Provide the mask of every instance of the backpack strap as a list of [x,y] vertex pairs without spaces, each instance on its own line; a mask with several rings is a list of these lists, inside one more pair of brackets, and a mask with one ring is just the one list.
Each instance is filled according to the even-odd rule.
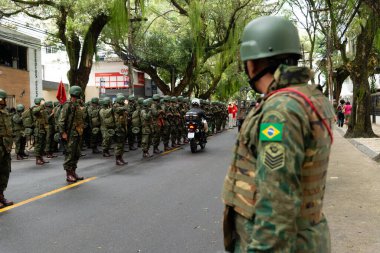
[[323,125],[325,126],[329,134],[331,142],[332,145],[333,141],[333,135],[332,131],[330,127],[327,123],[325,119],[324,119],[316,108],[311,100],[303,93],[295,89],[291,88],[282,88],[269,93],[267,96],[268,98],[273,95],[279,93],[289,92],[294,93],[298,95],[304,99],[309,105],[311,108],[321,120]]

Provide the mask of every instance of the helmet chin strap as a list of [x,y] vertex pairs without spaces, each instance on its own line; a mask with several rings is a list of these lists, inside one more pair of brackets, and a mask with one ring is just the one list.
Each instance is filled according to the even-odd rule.
[[272,73],[276,70],[278,66],[272,65],[270,65],[259,72],[259,73],[249,80],[249,83],[251,87],[255,92],[260,93],[261,93],[257,88],[255,84],[256,84],[256,82],[260,80],[262,77],[268,73]]

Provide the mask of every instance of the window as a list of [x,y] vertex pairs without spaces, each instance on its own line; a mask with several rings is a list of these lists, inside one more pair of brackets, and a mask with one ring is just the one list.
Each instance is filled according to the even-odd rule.
[[27,48],[22,46],[18,46],[18,45],[3,41],[0,40],[0,65],[16,68],[16,69],[27,70]]

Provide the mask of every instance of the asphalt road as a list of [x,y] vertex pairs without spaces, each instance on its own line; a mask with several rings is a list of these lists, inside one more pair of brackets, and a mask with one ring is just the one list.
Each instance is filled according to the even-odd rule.
[[[130,163],[126,166],[116,166],[114,157],[104,158],[86,151],[87,155],[79,163],[78,174],[85,176],[89,181],[69,189],[61,188],[67,186],[62,165],[63,157],[51,159],[49,164],[37,167],[34,160],[12,161],[12,171],[9,186],[6,192],[6,197],[18,203],[26,203],[10,210],[0,213],[0,253],[88,253],[119,253],[152,252],[156,253],[215,252],[223,252],[221,221],[223,207],[220,198],[223,181],[231,155],[231,150],[238,130],[234,129],[217,135],[210,138],[205,150],[192,155],[188,146],[170,153],[143,160],[141,150],[125,153],[124,157]],[[62,190],[45,197],[40,195],[56,190]],[[30,199],[29,203],[22,202]]]

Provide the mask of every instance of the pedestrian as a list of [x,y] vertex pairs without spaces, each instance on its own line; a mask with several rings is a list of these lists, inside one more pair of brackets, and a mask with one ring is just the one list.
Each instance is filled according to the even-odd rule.
[[12,136],[12,127],[11,116],[6,109],[6,104],[7,94],[4,90],[0,89],[0,208],[3,208],[7,206],[13,205],[13,201],[8,201],[4,196],[4,191],[6,190],[8,183],[11,170],[11,153],[13,141]]
[[237,121],[236,117],[238,110],[238,108],[235,102],[234,101],[232,105],[233,105],[232,115],[233,113],[232,118],[233,116],[233,127],[236,127],[237,125]]
[[348,127],[348,125],[350,121],[352,109],[352,106],[348,100],[345,104],[344,109],[344,113],[345,123]]
[[334,118],[334,111],[328,100],[315,85],[307,85],[313,74],[307,67],[298,67],[297,63],[301,57],[300,42],[297,30],[291,21],[280,17],[268,16],[252,20],[245,28],[242,35],[240,55],[245,67],[251,87],[257,92],[265,95],[258,108],[248,114],[240,130],[233,152],[233,158],[224,182],[223,199],[225,205],[224,220],[224,241],[226,250],[230,252],[293,252],[330,253],[330,235],[326,219],[322,212],[322,208],[330,149],[333,138],[331,128]]
[[344,114],[344,108],[345,102],[344,100],[340,100],[340,104],[337,107],[336,114],[338,127],[343,127],[345,115]]
[[233,127],[233,107],[231,102],[229,102],[228,107],[228,125],[229,129],[232,129]]
[[81,155],[81,145],[83,136],[84,126],[84,111],[80,107],[79,101],[82,94],[82,89],[78,86],[72,86],[69,90],[70,96],[70,100],[63,104],[59,117],[58,126],[61,138],[65,146],[65,157],[63,166],[66,171],[66,181],[70,183],[75,182],[79,180],[83,180],[84,178],[77,175],[76,171],[78,162]]

